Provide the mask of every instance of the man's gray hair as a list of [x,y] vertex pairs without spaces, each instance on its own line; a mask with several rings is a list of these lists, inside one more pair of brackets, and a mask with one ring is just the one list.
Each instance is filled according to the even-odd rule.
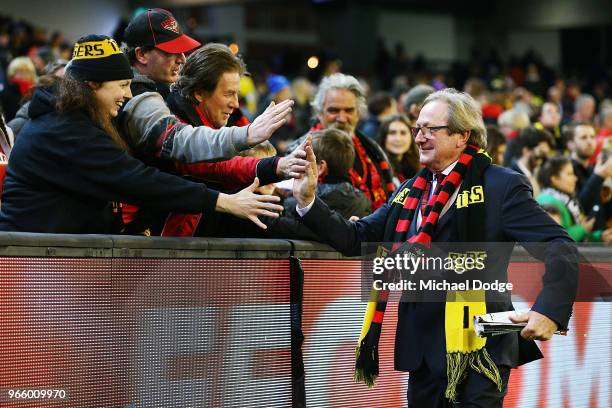
[[594,104],[596,103],[595,99],[592,95],[588,94],[584,93],[586,94],[581,94],[576,98],[575,103],[575,110],[579,109],[584,105],[589,102],[591,102]]
[[[610,116],[612,116],[612,105],[610,106],[603,106],[601,110],[601,115],[602,119],[604,119]],[[605,99],[604,102],[605,104]]]
[[450,133],[458,133],[471,132],[467,143],[472,144],[484,149],[487,145],[487,135],[480,108],[474,99],[468,94],[464,92],[460,92],[453,88],[447,88],[433,93],[426,98],[422,106],[424,106],[431,102],[438,101],[445,102],[448,106],[448,121],[447,125]]
[[367,113],[367,108],[365,96],[365,92],[362,86],[356,78],[352,76],[340,73],[336,73],[326,77],[320,83],[316,94],[311,104],[315,116],[319,115],[323,110],[326,94],[331,89],[346,89],[352,92],[357,97],[357,107],[359,115],[363,117]]

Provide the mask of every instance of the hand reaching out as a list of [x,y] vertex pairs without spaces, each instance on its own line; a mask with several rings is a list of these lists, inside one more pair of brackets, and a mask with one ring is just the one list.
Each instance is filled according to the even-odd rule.
[[258,216],[267,216],[276,218],[283,209],[283,206],[277,204],[280,200],[279,196],[268,195],[261,195],[253,193],[259,185],[259,179],[255,178],[254,182],[249,186],[237,193],[231,195],[220,193],[218,199],[216,209],[217,211],[229,213],[241,218],[248,219],[263,229],[267,229],[267,226],[259,220]]
[[612,156],[606,158],[605,162],[603,153],[598,155],[596,163],[594,167],[594,173],[603,178],[612,177]]
[[306,138],[299,147],[294,150],[291,154],[281,158],[278,162],[276,173],[280,177],[286,179],[299,177],[306,172],[307,167],[309,163],[306,159],[305,145],[307,144],[308,138]]
[[293,195],[297,201],[298,207],[303,208],[309,205],[314,200],[318,177],[318,172],[316,160],[311,144],[312,140],[311,136],[308,136],[302,145],[306,153],[306,158],[308,162],[305,173],[294,180],[293,187]]
[[247,133],[247,142],[250,147],[269,139],[273,133],[285,123],[292,110],[293,100],[286,100],[278,104],[271,102],[264,112],[260,115],[249,125]]

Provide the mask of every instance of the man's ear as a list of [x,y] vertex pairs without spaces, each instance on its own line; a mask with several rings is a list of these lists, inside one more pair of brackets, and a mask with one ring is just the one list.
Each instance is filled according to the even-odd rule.
[[457,147],[465,147],[468,143],[471,133],[471,131],[467,131],[463,133],[462,132],[461,136],[458,141]]
[[149,51],[143,51],[143,47],[136,47],[134,50],[136,60],[141,64],[143,65],[147,65],[148,63],[149,58],[148,57]]
[[317,162],[318,174],[319,180],[323,180],[327,175],[329,171],[327,162],[325,160],[321,160]]
[[410,105],[408,112],[409,116],[413,117],[414,118],[418,118],[420,111],[420,105],[414,103]]
[[198,103],[202,103],[204,101],[205,97],[204,93],[201,91],[195,91],[193,95],[194,98]]

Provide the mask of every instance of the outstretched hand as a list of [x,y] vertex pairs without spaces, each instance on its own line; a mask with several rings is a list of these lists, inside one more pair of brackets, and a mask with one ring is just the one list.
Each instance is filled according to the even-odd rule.
[[285,123],[292,110],[293,100],[286,100],[278,104],[271,102],[264,112],[260,115],[249,125],[247,133],[247,142],[250,147],[269,139],[273,133]]
[[305,138],[305,140],[290,154],[279,159],[276,172],[278,176],[284,179],[299,177],[306,172],[307,167],[309,163],[306,159],[306,154],[305,147],[309,138]]
[[267,226],[257,217],[266,216],[276,218],[283,209],[283,206],[277,204],[280,200],[279,196],[267,195],[261,195],[254,192],[259,185],[259,179],[255,178],[254,182],[249,186],[237,193],[231,195],[220,193],[218,198],[216,210],[229,213],[241,218],[248,219],[263,229],[267,229]]
[[302,145],[306,153],[306,159],[308,163],[305,173],[304,173],[294,180],[293,187],[293,195],[295,198],[299,207],[303,208],[309,205],[314,199],[318,176],[318,170],[316,160],[312,146],[312,140],[311,136],[307,136],[307,137]]

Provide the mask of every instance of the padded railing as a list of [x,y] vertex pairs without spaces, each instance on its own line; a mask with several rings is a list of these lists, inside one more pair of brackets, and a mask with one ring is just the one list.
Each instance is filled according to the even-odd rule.
[[[0,233],[0,406],[14,407],[177,407],[280,407],[301,406],[306,401],[308,407],[405,407],[406,374],[393,371],[393,343],[397,307],[389,307],[381,342],[381,376],[374,390],[352,381],[353,356],[365,305],[360,298],[360,259],[347,258],[319,243],[285,240],[128,237],[124,236]],[[610,406],[612,316],[610,302],[576,304],[569,335],[544,344],[545,359],[516,370],[506,402],[506,407],[567,406],[575,407]],[[305,370],[305,401],[300,386],[296,356],[301,345]],[[532,261],[523,249],[516,248],[510,265],[525,265]],[[609,248],[584,248],[590,259],[609,259]],[[303,345],[299,338],[299,327],[304,335]]]

